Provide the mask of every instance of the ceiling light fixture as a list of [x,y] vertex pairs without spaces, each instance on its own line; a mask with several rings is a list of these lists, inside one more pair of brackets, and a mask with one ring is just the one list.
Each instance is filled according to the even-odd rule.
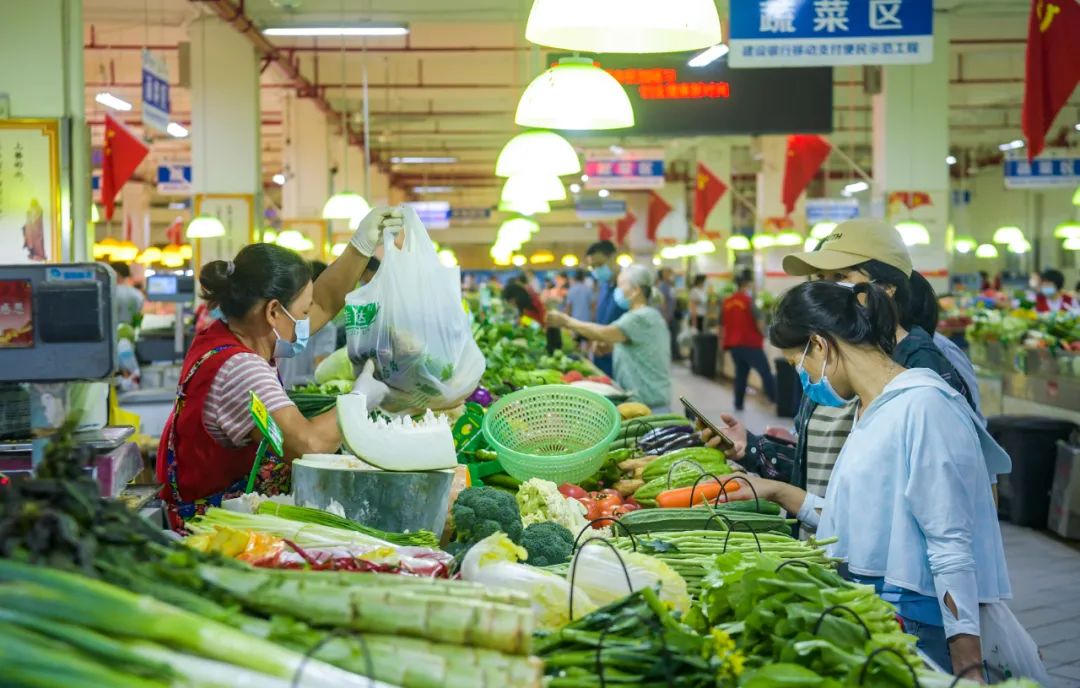
[[977,243],[975,239],[971,237],[959,237],[954,240],[954,250],[958,253],[963,254],[967,254],[976,249]]
[[735,251],[744,251],[751,250],[752,246],[750,239],[744,235],[738,234],[728,238],[725,243],[726,248]]
[[999,255],[998,249],[993,244],[981,244],[976,249],[975,253],[978,258],[988,259],[991,258],[997,258]]
[[1063,243],[1063,248],[1066,250],[1070,250],[1075,251],[1080,250],[1080,237],[1074,237],[1066,239]]
[[226,230],[223,224],[218,218],[207,215],[199,215],[190,221],[186,229],[186,237],[190,239],[198,239],[219,237],[226,235]]
[[416,186],[412,188],[413,193],[420,194],[434,194],[449,193],[453,191],[455,187],[449,186]]
[[1024,141],[1020,139],[1014,139],[1012,141],[998,145],[999,150],[1003,152],[1013,150],[1020,149],[1024,147],[1025,145]]
[[948,166],[952,166],[957,163],[957,159],[955,156],[951,155],[947,155],[945,161],[946,159],[946,163]]
[[846,197],[852,196],[853,194],[868,190],[870,185],[865,181],[858,181],[845,185],[841,191],[841,194]]
[[544,213],[549,213],[551,210],[549,202],[545,200],[533,199],[514,199],[507,201],[501,201],[498,205],[498,210],[504,212],[510,212],[528,216]]
[[129,102],[109,92],[99,92],[95,97],[95,101],[100,104],[118,111],[129,111],[133,109],[133,105]]
[[728,54],[730,48],[725,44],[718,44],[708,48],[688,61],[687,66],[694,68],[698,68],[706,66],[718,59]]
[[308,251],[314,249],[314,242],[309,238],[299,231],[290,229],[280,232],[276,238],[275,243],[279,246],[299,252]]
[[262,34],[268,36],[295,37],[374,37],[405,36],[410,32],[407,24],[386,23],[361,24],[334,26],[279,26],[264,28]]
[[634,114],[627,92],[613,76],[595,65],[590,58],[566,57],[533,80],[522,95],[517,108],[515,122],[522,126],[566,130],[601,130],[626,128],[634,125]]
[[722,41],[721,26],[714,0],[670,0],[660,3],[653,0],[534,0],[526,28],[526,39],[535,44],[573,51],[627,53],[666,53],[701,49]]
[[1022,240],[1011,243],[1007,246],[1008,251],[1015,254],[1024,254],[1030,251],[1032,247],[1030,243],[1025,239],[1020,239]]
[[1056,226],[1053,234],[1054,238],[1061,239],[1069,239],[1077,237],[1080,237],[1080,222],[1074,221],[1068,221],[1060,223]]
[[568,254],[563,256],[561,260],[561,264],[566,267],[574,267],[579,264],[579,260],[577,256],[572,254]]
[[773,235],[765,234],[754,234],[751,238],[751,244],[754,249],[762,250],[772,248],[776,243]]
[[569,188],[570,192],[576,194],[581,192],[582,188],[580,184],[576,183],[570,183]]
[[909,220],[896,223],[895,228],[900,234],[906,246],[922,245],[926,245],[930,244],[930,236],[926,227],[921,223]]
[[822,221],[813,225],[810,230],[810,237],[816,240],[820,240],[824,239],[830,235],[837,225],[837,223],[829,221]]
[[166,132],[171,136],[175,138],[186,138],[189,134],[189,129],[176,122],[169,122],[166,128]]
[[600,189],[597,193],[597,195],[601,198],[607,198],[610,194],[610,192],[606,189]]
[[392,164],[453,164],[458,162],[458,158],[453,156],[395,156],[390,159]]
[[277,173],[272,176],[272,181],[279,186],[283,186],[287,181],[286,176],[282,173]]
[[1020,228],[1016,226],[1001,226],[993,233],[992,242],[995,244],[1002,244],[1007,245],[1019,242],[1025,240],[1024,234]]
[[505,145],[498,156],[495,172],[497,176],[508,177],[524,172],[541,172],[558,176],[581,173],[581,165],[577,153],[569,142],[562,136],[552,131],[534,130],[518,134]]
[[357,193],[345,191],[332,195],[323,206],[322,217],[331,220],[338,219],[348,220],[350,229],[355,229],[371,209],[367,201]]
[[792,230],[788,230],[779,233],[775,238],[775,246],[797,246],[803,244],[804,241],[803,236],[796,231]]
[[546,201],[561,201],[566,199],[566,190],[558,177],[551,175],[528,173],[521,173],[508,178],[502,190],[501,200],[506,202],[539,200]]

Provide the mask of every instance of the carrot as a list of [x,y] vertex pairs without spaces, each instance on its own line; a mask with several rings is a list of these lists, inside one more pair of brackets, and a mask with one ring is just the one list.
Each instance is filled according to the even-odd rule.
[[[660,493],[656,498],[657,506],[663,508],[674,508],[691,507],[691,496],[699,503],[707,503],[717,498],[721,491],[721,483],[714,480],[709,480],[698,484],[696,488],[692,486],[668,490]],[[733,480],[729,480],[722,484],[724,493],[739,491],[739,483]]]

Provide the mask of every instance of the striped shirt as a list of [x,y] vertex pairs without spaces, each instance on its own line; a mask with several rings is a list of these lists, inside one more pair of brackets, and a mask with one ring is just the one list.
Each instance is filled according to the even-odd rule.
[[266,360],[254,353],[238,353],[229,358],[219,369],[212,383],[204,407],[203,420],[204,426],[212,438],[221,445],[233,448],[251,443],[250,433],[255,427],[250,411],[250,392],[254,392],[264,404],[270,413],[293,404],[287,395],[275,370]]
[[806,431],[807,453],[807,492],[823,498],[836,461],[846,438],[851,432],[859,399],[854,399],[845,406],[838,408],[819,405],[815,407],[808,422]]

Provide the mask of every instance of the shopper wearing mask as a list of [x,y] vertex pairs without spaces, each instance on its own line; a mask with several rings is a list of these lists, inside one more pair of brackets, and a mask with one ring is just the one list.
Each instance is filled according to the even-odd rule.
[[1035,297],[1035,310],[1039,313],[1080,313],[1080,308],[1074,298],[1068,294],[1063,293],[1064,283],[1064,274],[1055,269],[1048,269],[1038,275],[1039,283],[1038,291]]
[[893,359],[897,324],[894,304],[881,288],[863,282],[852,287],[814,281],[792,288],[776,306],[769,339],[798,370],[805,394],[819,404],[838,407],[850,402],[857,403],[857,421],[841,452],[826,496],[822,498],[783,482],[748,477],[761,498],[776,501],[824,538],[836,537],[827,554],[843,561],[852,580],[873,586],[882,597],[895,605],[907,631],[918,638],[918,647],[942,667],[957,672],[981,664],[980,604],[998,604],[1011,596],[1002,542],[984,456],[993,455],[996,461],[1009,462],[1007,454],[991,438],[962,395],[929,370],[906,370]]
[[[894,362],[905,368],[927,368],[937,373],[975,407],[966,386],[951,364],[933,344],[928,334],[913,322],[911,303],[922,297],[911,292],[932,288],[920,275],[912,282],[912,262],[906,246],[893,226],[881,220],[855,219],[840,224],[821,243],[816,251],[791,254],[784,258],[783,267],[790,274],[849,285],[872,282],[878,285],[892,298],[900,317],[895,333],[896,347],[891,351]],[[732,415],[720,416],[728,426],[724,433],[736,443],[731,458],[742,461],[749,470],[789,482],[819,496],[823,496],[837,457],[851,429],[855,413],[855,402],[836,408],[816,403],[805,394],[794,424],[796,433],[779,438],[750,434]],[[706,432],[702,434],[713,447],[720,441]],[[988,468],[992,474],[1003,471]]]
[[[258,396],[283,433],[284,457],[268,457],[260,470],[258,491],[274,493],[287,473],[288,461],[307,453],[335,452],[342,444],[335,410],[307,420],[286,395],[273,361],[293,357],[305,349],[311,332],[318,332],[343,306],[346,293],[354,289],[384,231],[399,232],[404,224],[399,210],[375,209],[362,220],[345,252],[312,283],[310,265],[295,252],[266,242],[248,245],[231,261],[213,261],[204,266],[200,275],[202,297],[224,316],[196,335],[182,365],[177,401],[164,430],[157,454],[157,474],[174,528],[206,508],[243,491],[261,438],[249,411],[251,393]],[[369,405],[377,405],[388,391],[385,385],[373,379],[370,362],[354,385],[354,392],[366,395]]]
[[671,401],[670,348],[667,326],[661,313],[649,304],[653,286],[651,272],[641,265],[632,265],[620,273],[612,298],[624,313],[611,324],[597,324],[580,321],[560,312],[550,312],[547,317],[548,326],[566,328],[590,341],[604,343],[614,347],[614,379],[623,388],[634,393],[636,399],[656,412],[668,409]]
[[[586,258],[598,287],[596,303],[596,323],[600,325],[608,325],[614,322],[628,310],[615,302],[614,295],[620,270],[615,260],[617,247],[610,241],[602,240],[591,245],[586,252]],[[604,341],[594,340],[594,364],[607,375],[611,376],[614,374],[611,344]]]

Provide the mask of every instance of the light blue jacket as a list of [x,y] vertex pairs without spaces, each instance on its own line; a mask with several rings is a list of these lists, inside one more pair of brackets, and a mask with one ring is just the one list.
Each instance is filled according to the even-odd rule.
[[[1011,459],[991,437],[963,397],[930,369],[911,369],[893,379],[856,422],[839,456],[824,499],[810,495],[798,516],[812,527],[816,523],[818,539],[836,536],[839,541],[829,547],[829,555],[846,561],[851,571],[861,576],[884,577],[885,582],[938,600],[947,637],[962,633],[979,635],[979,603],[989,603],[1012,597],[989,475],[1011,470]],[[958,618],[943,604],[947,592],[958,608]]]

